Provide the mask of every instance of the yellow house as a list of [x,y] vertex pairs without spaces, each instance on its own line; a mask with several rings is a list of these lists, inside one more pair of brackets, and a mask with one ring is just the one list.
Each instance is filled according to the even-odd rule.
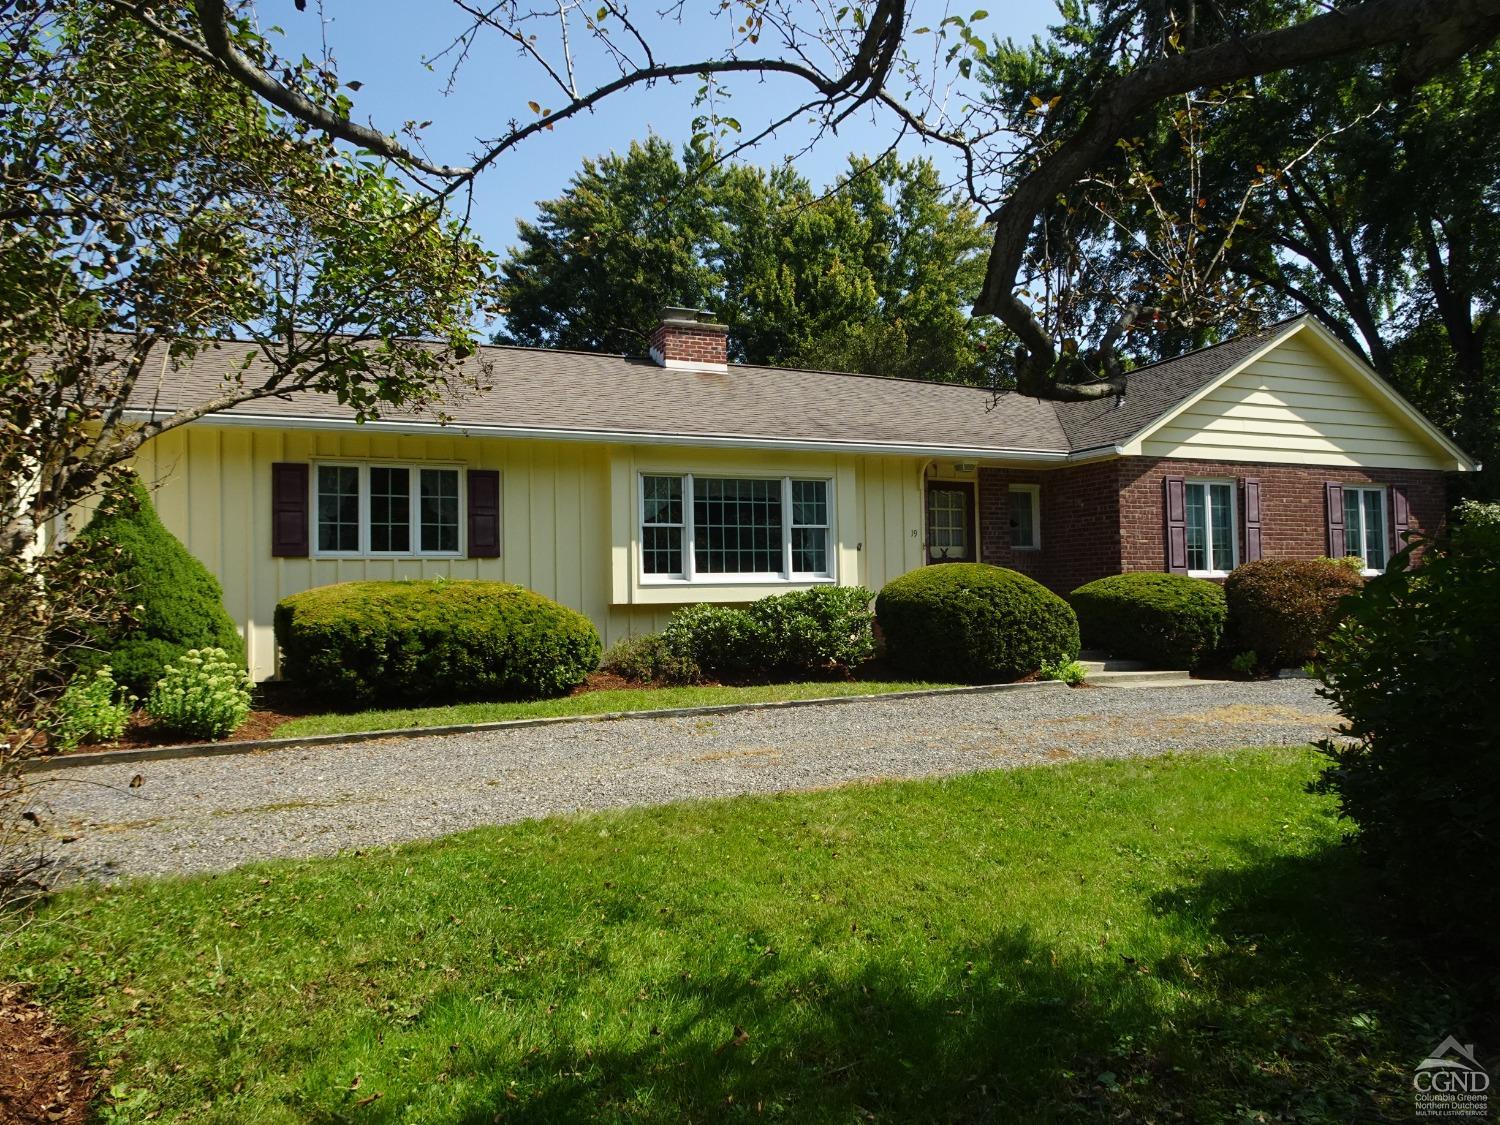
[[[1124,398],[1061,404],[955,385],[727,364],[726,330],[687,310],[667,310],[646,359],[498,346],[480,350],[466,374],[482,389],[445,403],[447,422],[425,413],[360,424],[333,399],[309,393],[246,404],[152,439],[136,461],[165,523],[219,578],[257,679],[276,674],[272,613],[279,599],[312,586],[365,578],[488,578],[521,584],[588,614],[607,643],[659,627],[675,608],[694,601],[735,602],[824,582],[878,588],[914,566],[970,558],[1021,569],[1060,591],[1120,570],[1171,570],[1214,577],[1253,557],[1356,554],[1380,568],[1405,531],[1434,528],[1444,515],[1444,474],[1475,467],[1450,440],[1308,317],[1131,373]],[[134,415],[146,418],[207,397],[254,355],[254,344],[228,342],[167,373]]]

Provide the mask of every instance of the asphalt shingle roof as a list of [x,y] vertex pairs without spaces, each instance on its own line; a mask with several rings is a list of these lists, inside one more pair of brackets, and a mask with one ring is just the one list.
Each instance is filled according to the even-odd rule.
[[[487,389],[453,394],[441,405],[452,425],[631,436],[674,436],[844,445],[1057,453],[1109,444],[1131,434],[1264,345],[1283,325],[1129,373],[1124,404],[1117,410],[1114,397],[1088,403],[1060,403],[965,386],[807,370],[731,365],[726,374],[665,369],[644,358],[489,345],[465,362],[464,377]],[[226,377],[242,372],[247,383],[263,378],[264,366],[253,343],[224,341],[180,365],[143,378],[132,401],[133,407],[171,410],[200,401],[223,389]],[[301,391],[287,398],[259,400],[234,407],[226,413],[274,418],[349,421],[352,412],[329,395]],[[434,412],[389,412],[390,422],[436,421]]]
[[1172,359],[1146,366],[1127,373],[1123,402],[1112,397],[1084,402],[1055,402],[1056,413],[1073,451],[1089,449],[1123,442],[1197,392],[1202,387],[1237,366],[1279,336],[1285,333],[1299,317]]

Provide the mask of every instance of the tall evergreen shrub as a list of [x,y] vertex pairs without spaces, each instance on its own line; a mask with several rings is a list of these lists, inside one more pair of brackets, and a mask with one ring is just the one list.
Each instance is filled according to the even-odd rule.
[[101,649],[93,662],[110,665],[116,680],[144,699],[169,665],[191,649],[220,648],[242,666],[245,659],[244,643],[224,606],[221,587],[214,577],[162,523],[140,479],[131,476],[119,494],[108,498],[79,537],[87,541],[106,541],[121,552],[118,571],[126,600],[135,606],[130,626],[117,636],[101,639]]

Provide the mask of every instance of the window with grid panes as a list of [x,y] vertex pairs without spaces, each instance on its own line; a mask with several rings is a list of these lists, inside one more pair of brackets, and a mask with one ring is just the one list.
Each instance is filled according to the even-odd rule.
[[1386,496],[1384,488],[1347,486],[1343,488],[1345,535],[1347,554],[1362,558],[1366,571],[1384,571],[1388,556],[1386,522]]
[[1235,568],[1236,553],[1234,513],[1234,483],[1225,481],[1187,482],[1185,486],[1188,573],[1226,574]]
[[832,577],[831,485],[827,480],[782,478],[748,478],[647,474],[641,477],[641,546],[643,575],[648,578],[672,578],[704,581],[740,577],[775,579]]

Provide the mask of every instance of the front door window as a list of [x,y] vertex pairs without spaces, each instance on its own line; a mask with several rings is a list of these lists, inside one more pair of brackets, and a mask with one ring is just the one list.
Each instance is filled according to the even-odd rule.
[[974,557],[971,522],[972,494],[969,486],[946,486],[933,484],[929,487],[927,495],[928,553],[930,562],[959,561],[972,561]]

